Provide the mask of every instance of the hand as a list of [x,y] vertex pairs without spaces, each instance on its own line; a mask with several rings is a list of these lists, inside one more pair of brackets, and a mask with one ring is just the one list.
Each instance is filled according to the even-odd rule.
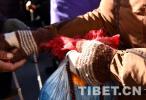
[[34,53],[39,53],[40,49],[39,47],[40,43],[47,41],[49,38],[48,34],[47,32],[42,34],[40,33],[42,32],[37,31],[37,32],[26,30],[28,31],[21,31],[13,32],[5,34],[4,33],[4,38],[6,42],[5,45],[6,43],[7,47],[3,47],[3,48],[7,48],[14,47],[18,48],[18,50],[16,54],[14,56],[12,62],[19,61],[21,59],[25,58],[30,55]]
[[[0,60],[1,58],[0,63],[0,72],[10,72],[14,71],[22,66],[26,61],[25,59],[19,61],[15,63],[10,63],[9,60],[13,58],[13,54],[11,53],[9,53],[4,51],[0,51]],[[4,60],[6,61],[3,61]]]
[[[113,56],[116,51],[116,50],[100,42],[96,41],[91,41],[85,40],[87,41],[81,41],[78,46],[80,53],[76,52],[72,52],[68,54],[69,58],[70,65],[75,66],[78,71],[79,74],[82,79],[86,81],[89,85],[95,85],[99,84],[104,83],[107,81],[111,80],[110,75],[110,71],[109,66],[111,62]],[[73,56],[75,57],[72,57]]]
[[23,60],[18,61],[18,62],[13,63],[7,62],[3,62],[5,61],[0,60],[0,72],[12,72],[16,70],[22,66],[26,61],[24,58]]

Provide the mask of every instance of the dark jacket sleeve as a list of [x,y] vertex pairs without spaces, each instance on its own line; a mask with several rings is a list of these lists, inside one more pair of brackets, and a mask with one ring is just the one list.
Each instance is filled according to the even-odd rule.
[[41,28],[33,32],[39,33],[41,33],[39,32],[48,34],[49,38],[51,38],[59,34],[61,35],[65,35],[71,37],[75,35],[82,35],[89,31],[90,30],[104,28],[109,32],[113,32],[114,31],[112,23],[107,20],[106,19],[100,12],[99,9],[96,9],[91,12],[89,12],[83,15],[79,16],[74,19],[66,21],[59,23],[52,24],[48,26],[46,26],[43,28]]

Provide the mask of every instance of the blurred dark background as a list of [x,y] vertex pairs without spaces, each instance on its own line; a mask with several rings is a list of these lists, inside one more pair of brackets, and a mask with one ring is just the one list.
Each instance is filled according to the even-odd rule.
[[32,0],[31,1],[32,4],[36,6],[36,8],[34,10],[34,19],[35,20],[31,21],[30,12],[26,10],[26,3],[31,0],[1,0],[0,1],[0,16],[3,16],[7,18],[16,18],[22,21],[28,25],[28,26],[35,27],[40,27],[40,26],[49,24],[50,20],[50,0]]
[[[26,10],[26,3],[28,3],[28,0],[0,0],[0,28],[2,28],[2,23],[6,20],[11,18],[15,18],[23,22],[29,27],[32,29],[33,29],[44,26],[50,24],[50,0],[31,0],[31,4],[34,6],[28,10],[27,8]],[[33,61],[32,57],[30,57],[27,63],[20,69],[16,71],[16,72],[18,79],[19,82],[22,89],[23,97],[24,95],[25,100],[38,100],[39,92],[40,92],[39,89],[37,79],[36,72]],[[44,53],[39,56],[39,66],[43,83],[45,82],[45,81],[54,70],[55,70],[56,64],[54,59],[50,53]],[[14,91],[12,91],[12,95],[15,95],[16,88],[14,83],[13,81],[13,85]],[[1,87],[6,88],[6,87],[2,85],[2,82],[0,82]],[[16,96],[17,97],[13,100],[19,100],[18,96]],[[7,82],[6,84],[7,84],[10,86],[9,84],[11,83]],[[33,17],[32,19],[32,14],[30,13],[33,13]]]

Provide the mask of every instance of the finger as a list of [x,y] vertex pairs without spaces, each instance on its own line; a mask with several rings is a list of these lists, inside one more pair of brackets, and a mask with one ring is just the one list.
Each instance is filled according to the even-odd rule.
[[13,66],[13,64],[8,62],[4,62],[0,60],[0,72],[10,72],[12,70]]
[[3,60],[9,60],[13,58],[13,54],[5,51],[0,50],[0,59]]
[[22,59],[24,60],[20,60],[20,61],[13,64],[13,63],[8,62],[4,62],[0,60],[0,72],[12,72],[16,70],[21,67],[22,67],[22,66],[26,61],[26,59]]

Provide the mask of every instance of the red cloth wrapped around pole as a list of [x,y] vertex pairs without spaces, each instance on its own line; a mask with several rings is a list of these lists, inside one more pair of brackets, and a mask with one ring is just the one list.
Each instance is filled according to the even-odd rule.
[[42,48],[45,48],[50,49],[54,56],[58,57],[59,59],[63,59],[66,53],[70,50],[77,50],[76,46],[77,42],[78,42],[82,40],[94,40],[102,42],[114,48],[118,48],[120,40],[120,35],[118,34],[115,35],[110,37],[108,35],[107,37],[107,33],[108,32],[104,31],[104,29],[101,29],[97,30],[92,30],[87,33],[83,36],[82,37],[80,36],[76,36],[72,38],[65,36],[58,36],[54,38],[53,39],[48,41],[48,42],[41,45]]

